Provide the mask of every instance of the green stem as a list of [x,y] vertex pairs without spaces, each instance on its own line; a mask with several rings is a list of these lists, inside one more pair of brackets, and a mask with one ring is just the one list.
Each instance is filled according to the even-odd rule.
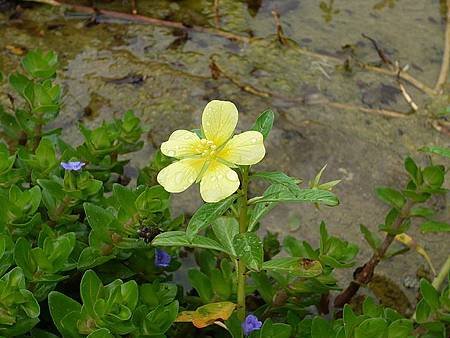
[[[249,168],[246,166],[242,168],[242,185],[239,212],[239,217],[240,233],[247,233],[248,223],[247,207],[248,199],[248,174]],[[238,304],[237,309],[237,313],[238,319],[242,322],[244,321],[246,312],[245,307],[245,296],[246,270],[246,266],[244,261],[241,258],[238,263],[238,279],[237,300]]]
[[439,290],[442,284],[447,277],[449,273],[450,269],[450,256],[448,256],[448,257],[438,274],[435,278],[432,283],[433,287],[437,290]]

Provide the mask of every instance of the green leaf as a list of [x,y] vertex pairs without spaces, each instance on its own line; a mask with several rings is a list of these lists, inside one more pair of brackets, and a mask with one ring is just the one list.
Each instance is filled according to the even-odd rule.
[[300,184],[301,180],[289,176],[282,172],[257,172],[251,174],[250,179],[257,178],[267,181],[273,184],[278,184],[284,186],[288,189],[292,188],[295,192],[298,188],[298,184]]
[[190,220],[186,230],[186,235],[189,240],[192,241],[199,231],[203,229],[215,219],[225,213],[229,209],[232,204],[237,198],[237,193],[223,200],[215,203],[206,203],[201,206],[194,214]]
[[411,320],[405,319],[399,319],[390,324],[388,328],[388,338],[402,338],[411,336],[413,331],[413,324]]
[[431,312],[431,308],[430,307],[425,299],[421,299],[417,304],[416,309],[416,319],[418,323],[423,323],[427,321],[430,316]]
[[[25,76],[19,73],[12,73],[9,77],[9,82],[12,87],[23,97],[27,99],[27,98],[24,93],[25,93],[25,88],[30,85],[32,84],[31,80],[29,79]],[[31,101],[27,100],[27,102],[31,104]]]
[[114,338],[114,337],[109,330],[105,328],[101,328],[101,329],[96,330],[91,333],[86,337],[88,338]]
[[159,283],[155,282],[152,284],[147,283],[139,285],[139,294],[140,300],[151,308],[155,308],[161,305],[166,305],[174,301],[177,294],[178,289],[176,284],[168,283]]
[[94,271],[89,270],[84,273],[81,281],[80,288],[80,295],[84,306],[86,310],[89,314],[93,316],[95,315],[94,306],[97,300],[100,296],[101,291],[103,287],[103,285],[101,281]]
[[59,337],[51,333],[40,329],[34,328],[31,331],[31,337],[36,338],[57,338]]
[[260,271],[263,261],[263,245],[261,241],[258,236],[254,233],[244,233],[236,235],[233,241],[233,245],[237,254],[240,259],[243,259],[249,269]]
[[[292,328],[288,324],[276,323],[274,324],[271,319],[266,319],[262,327],[258,333],[260,338],[289,338],[291,335]],[[249,336],[253,338],[253,335]]]
[[60,333],[65,337],[82,337],[78,333],[76,326],[76,322],[69,327],[64,327],[62,323],[63,318],[72,313],[77,314],[81,313],[81,305],[77,302],[69,297],[61,293],[56,291],[51,291],[48,297],[48,300],[50,312],[54,323]]
[[22,268],[24,274],[29,280],[33,279],[33,276],[37,269],[37,265],[33,258],[31,246],[28,240],[22,237],[17,240],[14,249],[14,259],[17,265]]
[[431,308],[431,309],[436,310],[439,308],[440,304],[439,298],[439,294],[433,286],[426,279],[422,278],[420,282],[420,291],[423,297],[427,303]]
[[364,237],[367,242],[373,250],[377,250],[381,242],[380,238],[369,230],[369,229],[362,224],[360,224],[360,230]]
[[134,216],[134,215],[137,211],[137,210],[134,203],[135,199],[135,194],[130,190],[123,186],[119,184],[114,184],[113,187],[113,194],[115,198],[117,201],[117,203],[120,207],[122,209],[130,216]]
[[189,269],[188,272],[188,277],[191,284],[195,289],[204,303],[207,303],[211,301],[213,297],[213,291],[210,279],[206,275],[200,271],[196,269]]
[[108,255],[104,255],[99,249],[92,247],[85,247],[81,253],[78,260],[77,266],[79,270],[85,270],[105,263],[114,258],[115,258],[115,254]]
[[308,202],[328,205],[329,206],[335,206],[339,204],[339,201],[336,196],[332,192],[318,189],[299,189],[294,192],[290,190],[282,190],[277,193],[274,193],[270,196],[264,196],[259,199],[255,199],[251,204],[259,203],[276,202]]
[[222,216],[218,218],[213,222],[212,227],[214,233],[217,238],[222,246],[229,252],[236,256],[236,253],[233,246],[233,239],[239,232],[239,223],[235,218]]
[[258,131],[262,134],[264,139],[266,139],[272,129],[275,116],[272,110],[267,110],[262,113],[259,116],[250,130]]
[[448,148],[437,146],[427,146],[429,147],[424,147],[420,149],[421,151],[432,154],[435,154],[449,158],[450,158],[450,148]]
[[368,316],[371,317],[378,317],[382,316],[383,312],[383,307],[375,303],[374,299],[370,297],[366,297],[366,298],[363,303],[363,314]]
[[313,319],[311,329],[311,338],[330,338],[334,336],[334,332],[331,325],[329,321],[318,316]]
[[[268,277],[266,272],[262,271],[263,272],[252,272],[251,274],[251,278],[255,285],[256,290],[257,290],[260,295],[267,304],[271,304],[273,302],[273,298],[275,294],[275,292],[271,279]],[[263,264],[263,270],[264,268],[264,262]]]
[[348,304],[345,304],[343,310],[343,315],[345,334],[347,338],[353,338],[354,336],[354,331],[357,325],[358,326],[364,319],[364,317],[357,317],[351,308]]
[[[277,202],[267,202],[265,203],[257,203],[251,211],[249,222],[248,231],[251,232],[255,230],[259,221],[270,211],[279,203]],[[264,193],[264,196],[271,196],[285,190],[284,186],[277,184],[273,184],[268,187]]]
[[410,212],[410,215],[414,217],[422,217],[427,218],[431,217],[435,214],[434,210],[433,210],[429,208],[420,206],[415,206],[417,207],[413,207]]
[[424,169],[422,173],[423,175],[424,183],[431,187],[432,188],[436,189],[441,187],[444,181],[445,169],[441,166],[429,166]]
[[91,203],[84,203],[84,208],[88,222],[92,229],[96,232],[97,236],[101,236],[102,239],[108,242],[110,238],[110,235],[108,231],[108,226],[114,221],[114,217],[110,211],[98,206]]
[[387,328],[387,324],[385,320],[381,318],[370,318],[363,321],[359,326],[355,328],[355,338],[365,338],[369,337],[374,338],[384,338],[386,334]]
[[420,229],[422,233],[439,232],[450,232],[450,224],[441,222],[435,221],[430,220],[420,225]]
[[407,157],[404,164],[405,168],[409,174],[416,186],[420,185],[422,182],[422,175],[420,170],[412,158],[408,157]]
[[293,257],[284,257],[280,258],[277,258],[267,261],[262,264],[262,270],[268,270],[288,273],[299,277],[308,278],[314,277],[320,275],[323,271],[321,263],[319,261],[315,261],[303,258]]
[[225,248],[215,241],[207,237],[196,235],[191,242],[189,241],[186,234],[182,231],[169,231],[156,236],[152,242],[152,246],[162,246],[160,247],[168,246],[172,246],[176,247],[181,246],[185,247],[198,248],[210,249],[219,251],[224,252],[230,255],[234,255],[232,252],[228,252]]
[[386,187],[380,187],[376,189],[377,196],[383,201],[388,204],[398,209],[401,209],[406,201],[402,194],[399,192],[393,189]]
[[49,78],[53,76],[56,72],[57,67],[58,63],[58,59],[56,53],[52,51],[45,53],[39,50],[35,50],[27,53],[27,54],[22,60],[22,64],[24,68],[28,73],[34,77],[39,78]]
[[161,186],[157,185],[148,188],[136,198],[135,204],[137,208],[142,215],[149,215],[152,213],[161,212],[169,208],[169,193]]

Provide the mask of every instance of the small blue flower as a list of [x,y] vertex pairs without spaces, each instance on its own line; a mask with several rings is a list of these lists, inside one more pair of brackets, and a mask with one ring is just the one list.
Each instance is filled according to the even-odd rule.
[[259,319],[255,316],[251,314],[246,317],[244,322],[242,324],[242,328],[244,332],[244,335],[247,336],[252,332],[261,328],[262,324],[262,322],[258,320]]
[[68,171],[80,171],[85,164],[85,163],[78,161],[73,162],[69,161],[70,162],[61,162],[61,167]]
[[156,249],[155,258],[155,265],[158,267],[167,267],[169,266],[171,261],[171,257],[166,251],[158,249]]

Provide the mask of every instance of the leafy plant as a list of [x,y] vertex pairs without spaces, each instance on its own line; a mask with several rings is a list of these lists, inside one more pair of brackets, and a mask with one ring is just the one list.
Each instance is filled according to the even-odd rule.
[[[10,74],[12,105],[0,111],[0,335],[24,337],[229,337],[299,338],[310,337],[447,337],[450,325],[450,293],[448,284],[450,257],[434,279],[420,281],[420,298],[412,316],[398,312],[367,296],[358,304],[356,295],[359,289],[370,283],[379,262],[413,249],[431,262],[426,252],[407,231],[416,225],[422,233],[449,232],[450,223],[432,207],[432,197],[447,193],[445,182],[446,168],[435,161],[435,156],[450,157],[449,149],[431,145],[422,149],[430,158],[423,167],[409,157],[405,161],[405,188],[379,187],[375,193],[390,209],[376,232],[361,224],[360,231],[374,253],[369,261],[354,270],[353,279],[345,289],[336,270],[353,268],[358,262],[358,246],[328,232],[325,221],[317,227],[318,245],[292,236],[262,231],[261,222],[272,209],[283,203],[307,203],[316,208],[339,206],[339,199],[332,191],[340,181],[320,182],[325,166],[304,186],[302,180],[278,171],[254,171],[252,166],[265,158],[265,145],[276,116],[270,109],[263,112],[248,131],[233,136],[238,119],[238,109],[229,101],[211,101],[204,110],[201,129],[175,131],[140,172],[135,183],[124,175],[125,155],[142,147],[141,135],[146,129],[130,110],[122,118],[103,123],[95,129],[80,124],[81,144],[76,146],[64,142],[59,131],[48,127],[60,112],[62,89],[54,83],[59,65],[54,52],[31,51],[22,61],[23,71]],[[199,182],[201,195],[205,202],[189,217],[172,217],[170,195],[181,192]],[[251,195],[251,186],[256,183],[266,187],[260,196]]]

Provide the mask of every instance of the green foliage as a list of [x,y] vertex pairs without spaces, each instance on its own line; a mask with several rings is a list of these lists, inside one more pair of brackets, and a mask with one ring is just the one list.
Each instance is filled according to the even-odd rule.
[[[264,322],[248,336],[265,338],[378,337],[397,338],[418,335],[425,337],[446,337],[450,323],[450,286],[441,287],[445,273],[432,283],[424,279],[420,283],[420,298],[412,318],[407,318],[368,297],[359,311],[345,304],[341,319],[337,308],[326,317],[317,314],[332,293],[340,292],[343,286],[338,280],[336,270],[355,266],[359,247],[333,234],[341,231],[321,223],[317,230],[318,245],[283,233],[267,232],[262,236],[258,230],[267,213],[282,203],[307,203],[317,207],[337,206],[340,199],[331,191],[340,181],[321,182],[326,166],[306,185],[301,186],[302,180],[278,171],[254,172],[247,166],[232,167],[239,173],[241,185],[237,192],[219,202],[202,204],[185,223],[184,215],[172,218],[170,194],[157,184],[156,175],[173,161],[157,150],[146,167],[139,170],[136,184],[124,175],[124,166],[130,163],[126,154],[142,149],[141,135],[147,130],[132,111],[92,129],[82,123],[79,127],[83,142],[77,146],[66,143],[60,136],[60,129],[49,129],[49,124],[60,114],[62,89],[55,82],[59,60],[54,52],[30,51],[22,61],[22,70],[8,75],[14,103],[8,110],[0,108],[0,337],[140,337],[243,337],[243,319],[250,311]],[[445,194],[445,167],[434,162],[422,168],[409,156],[405,161],[407,180],[405,188],[379,187],[376,195],[391,208],[376,233],[370,226],[360,225],[360,231],[379,261],[404,252],[391,247],[385,250],[382,244],[416,226],[424,233],[449,232],[450,226],[428,201],[434,196]],[[251,129],[260,132],[266,140],[274,123],[274,113],[267,109],[257,119]],[[256,182],[267,186],[261,196],[248,196],[248,185]],[[432,146],[422,149],[425,153],[449,157],[448,149]],[[79,168],[71,170],[62,168],[62,162],[79,163]],[[182,262],[190,267],[180,269]]]

